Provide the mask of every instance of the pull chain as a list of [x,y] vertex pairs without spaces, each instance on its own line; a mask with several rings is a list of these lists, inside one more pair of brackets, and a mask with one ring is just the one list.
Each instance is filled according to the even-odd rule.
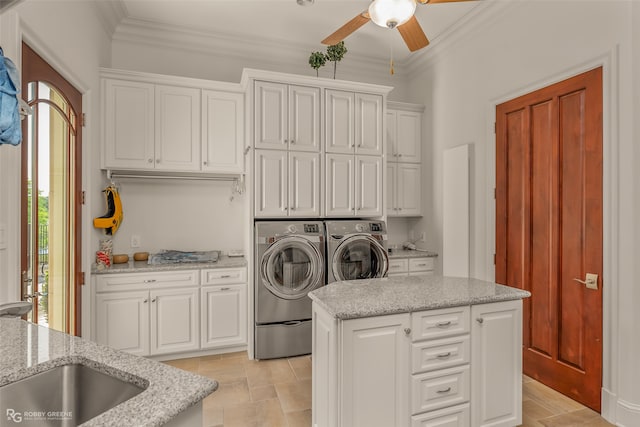
[[390,75],[394,75],[395,71],[394,70],[393,51],[393,41],[392,37],[393,35],[393,31],[390,31],[389,33],[391,37],[390,38]]

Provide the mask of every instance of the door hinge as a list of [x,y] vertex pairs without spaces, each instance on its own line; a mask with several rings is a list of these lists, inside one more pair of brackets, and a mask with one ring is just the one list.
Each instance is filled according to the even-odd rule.
[[498,123],[494,122],[494,134],[497,134],[497,124]]
[[84,286],[85,284],[85,272],[80,272],[79,277],[79,279],[80,285]]
[[493,257],[493,264],[496,265],[496,255],[494,252]]
[[82,127],[85,127],[86,125],[86,115],[87,114],[83,113],[81,115],[81,123]]
[[494,195],[494,201],[496,198],[496,193],[497,195],[496,189],[494,186],[494,192],[493,197]]
[[85,205],[86,201],[86,193],[83,189],[83,191],[81,191],[81,204],[84,205]]

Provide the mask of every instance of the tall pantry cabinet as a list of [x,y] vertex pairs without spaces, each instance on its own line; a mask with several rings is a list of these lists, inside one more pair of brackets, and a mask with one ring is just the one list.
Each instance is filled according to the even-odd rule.
[[391,87],[247,69],[243,72],[242,84],[247,90],[253,126],[254,176],[254,218],[313,217],[378,217],[383,215],[384,187],[383,183],[384,121],[386,97]]

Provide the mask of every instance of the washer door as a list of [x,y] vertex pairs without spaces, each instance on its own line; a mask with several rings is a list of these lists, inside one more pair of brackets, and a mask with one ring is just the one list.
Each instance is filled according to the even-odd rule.
[[351,235],[339,244],[333,256],[332,263],[332,270],[336,280],[352,280],[384,277],[388,269],[388,256],[386,250],[375,238],[370,235],[365,234]]
[[264,253],[261,263],[261,275],[263,283],[270,292],[281,298],[292,300],[304,297],[310,291],[324,284],[324,265],[322,256],[317,247],[308,240],[297,236],[288,236],[280,239],[273,243]]

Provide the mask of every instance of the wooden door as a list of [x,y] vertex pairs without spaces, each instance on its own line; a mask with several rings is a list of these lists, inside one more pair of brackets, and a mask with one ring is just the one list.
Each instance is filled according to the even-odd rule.
[[[602,98],[602,69],[598,68],[497,106],[496,115],[496,282],[528,290],[533,296],[525,301],[523,327],[523,356],[525,373],[599,412],[601,401],[602,353]],[[591,289],[582,284],[587,273],[598,274],[597,289]]]

